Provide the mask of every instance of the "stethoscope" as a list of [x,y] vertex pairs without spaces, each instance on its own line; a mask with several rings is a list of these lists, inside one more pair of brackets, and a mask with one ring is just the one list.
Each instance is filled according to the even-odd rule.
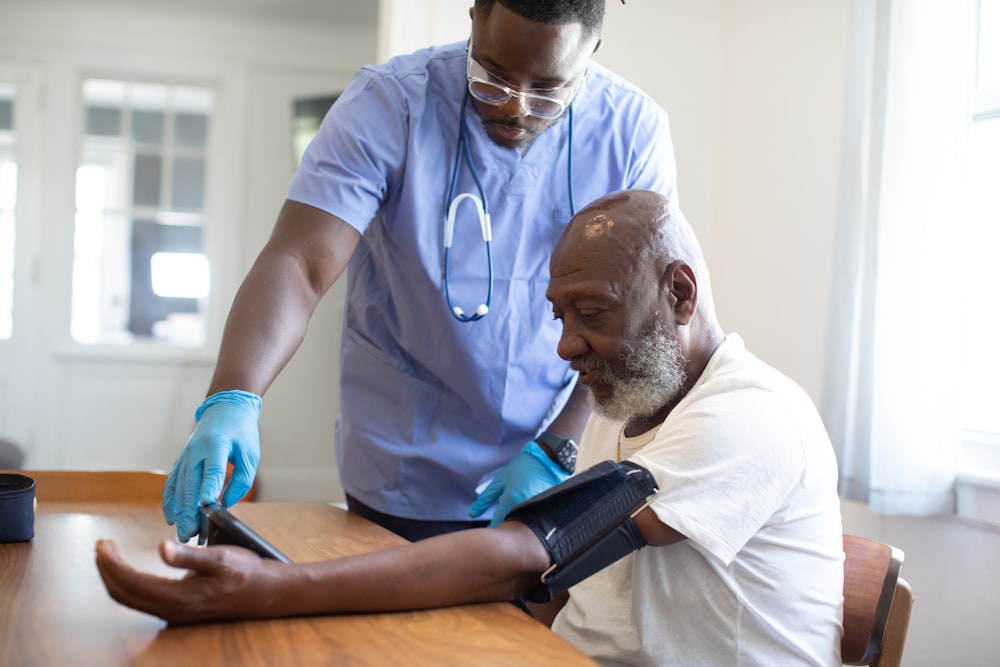
[[[450,312],[460,322],[472,322],[482,319],[489,312],[493,290],[493,262],[491,246],[492,237],[491,222],[485,191],[472,158],[465,122],[465,113],[470,93],[466,92],[462,104],[459,120],[458,143],[446,200],[447,210],[444,225],[444,290]],[[475,204],[486,249],[488,268],[488,288],[485,302],[479,305],[472,315],[466,315],[463,309],[452,302],[449,286],[449,256],[454,234],[455,215],[459,205],[467,200]],[[572,161],[573,109],[571,104],[567,109],[568,125],[567,177],[571,216],[576,214],[573,194]],[[463,157],[475,182],[478,194],[463,193],[454,198],[454,191],[458,176],[458,171]]]

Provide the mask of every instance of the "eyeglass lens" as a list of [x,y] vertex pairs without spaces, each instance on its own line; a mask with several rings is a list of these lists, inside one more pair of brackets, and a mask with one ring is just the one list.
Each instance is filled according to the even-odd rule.
[[511,91],[505,87],[488,82],[476,80],[470,80],[469,85],[470,92],[479,100],[491,105],[500,106],[506,103],[513,97],[517,97],[524,102],[529,112],[533,115],[546,118],[555,117],[562,113],[564,106],[563,102],[545,97]]
[[529,113],[542,118],[554,118],[560,115],[568,103],[564,100],[535,94],[516,91],[506,86],[486,80],[491,77],[497,78],[471,57],[469,52],[467,64],[467,74],[470,93],[477,99],[485,103],[495,106],[501,106],[507,103],[512,97],[516,97],[524,103]]

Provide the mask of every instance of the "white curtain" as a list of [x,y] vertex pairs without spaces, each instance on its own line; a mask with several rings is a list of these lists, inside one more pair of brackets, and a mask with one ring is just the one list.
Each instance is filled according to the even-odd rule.
[[833,281],[832,308],[822,408],[841,466],[841,497],[866,501],[876,513],[925,515],[953,513],[958,431],[957,394],[960,285],[957,268],[960,257],[952,227],[962,214],[969,108],[972,0],[855,0]]

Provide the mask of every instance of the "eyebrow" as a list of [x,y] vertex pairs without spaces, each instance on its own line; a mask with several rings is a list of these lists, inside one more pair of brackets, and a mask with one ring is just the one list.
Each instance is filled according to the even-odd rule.
[[[490,75],[509,85],[514,85],[494,70],[495,69],[501,72],[506,73],[502,66],[494,60],[477,51],[473,48],[469,50],[474,60]],[[544,78],[536,80],[545,85],[538,85],[534,83],[527,89],[546,90],[550,90],[564,87],[568,84],[574,81],[576,77],[568,79],[556,78]]]

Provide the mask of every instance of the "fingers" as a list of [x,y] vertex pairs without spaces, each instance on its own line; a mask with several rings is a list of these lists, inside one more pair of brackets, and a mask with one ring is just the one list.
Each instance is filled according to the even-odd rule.
[[238,459],[234,464],[232,476],[224,492],[221,503],[225,507],[230,507],[235,504],[246,495],[252,485],[255,473],[255,467],[248,465],[243,459]]
[[218,502],[222,492],[231,450],[230,446],[222,447],[214,446],[209,449],[208,455],[204,462],[203,477],[199,477],[200,486],[198,500],[200,504],[208,504]]
[[505,483],[499,478],[493,480],[481,494],[477,498],[468,511],[469,516],[473,518],[480,516],[491,506],[492,506],[505,490]]
[[490,527],[494,527],[502,523],[509,512],[518,502],[513,493],[506,493],[498,499],[497,507],[489,524]]
[[190,570],[199,574],[207,573],[215,568],[216,564],[211,552],[207,549],[198,548],[166,540],[160,543],[160,554],[163,561],[172,567]]
[[176,504],[175,511],[175,524],[177,529],[178,541],[185,542],[199,532],[199,509],[203,475],[201,465],[196,465],[188,469],[182,469],[177,476],[184,481],[180,484],[181,495]]
[[169,474],[162,493],[162,509],[163,515],[168,525],[174,525],[175,521],[176,502],[175,497],[175,491],[177,479],[177,462],[171,470]]
[[118,545],[110,540],[98,540],[95,548],[97,565],[100,575],[109,594],[117,602],[143,612],[166,618],[162,606],[156,606],[156,600],[163,597],[163,593],[170,584],[171,580],[139,572],[127,564],[122,558]]

